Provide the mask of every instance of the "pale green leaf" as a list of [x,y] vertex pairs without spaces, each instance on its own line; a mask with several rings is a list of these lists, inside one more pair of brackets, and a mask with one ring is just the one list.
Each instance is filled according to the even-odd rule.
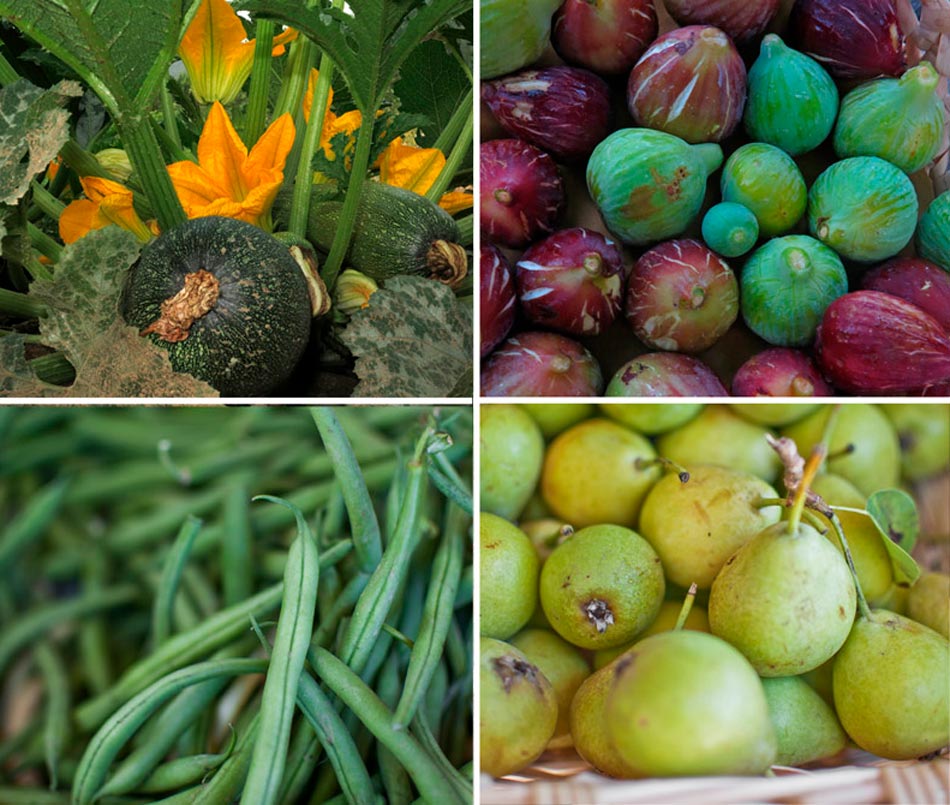
[[895,489],[887,489],[876,492],[869,497],[866,505],[868,513],[880,532],[892,562],[895,580],[899,584],[909,584],[914,582],[920,574],[920,568],[910,554],[919,533],[919,515],[913,498],[905,492]]

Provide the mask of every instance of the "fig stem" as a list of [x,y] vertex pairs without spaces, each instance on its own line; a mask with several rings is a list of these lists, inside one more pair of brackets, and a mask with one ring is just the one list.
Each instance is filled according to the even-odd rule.
[[635,461],[635,468],[638,470],[645,470],[658,465],[664,472],[677,472],[681,483],[686,483],[690,477],[690,473],[681,465],[669,459],[662,457],[657,457],[650,459],[645,459],[639,456]]
[[840,521],[834,511],[830,509],[823,513],[831,523],[835,531],[854,581],[858,602],[858,606],[861,616],[866,619],[870,618],[871,611],[863,592],[846,537]]
[[695,582],[690,585],[679,614],[676,623],[673,628],[673,631],[681,631],[694,603],[698,588]]

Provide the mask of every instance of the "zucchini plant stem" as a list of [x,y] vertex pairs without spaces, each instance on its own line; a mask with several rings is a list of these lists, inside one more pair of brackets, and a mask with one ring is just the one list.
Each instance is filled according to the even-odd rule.
[[426,194],[427,198],[436,203],[449,186],[471,146],[473,137],[473,121],[474,109],[469,101],[467,116],[461,132],[455,142],[443,168],[436,180]]
[[182,145],[178,129],[174,105],[168,87],[167,82],[163,82],[160,91],[164,129],[172,143],[175,145],[178,150],[182,150]]
[[35,301],[27,294],[21,293],[0,288],[0,311],[9,315],[31,318],[43,316],[46,312],[45,306]]
[[444,153],[448,151],[458,138],[462,130],[466,120],[471,114],[473,95],[471,87],[452,115],[433,145]]
[[36,207],[53,220],[58,220],[65,206],[62,202],[48,191],[40,184],[35,180],[31,183],[32,195],[32,199]]
[[186,220],[186,216],[166,168],[157,139],[150,125],[137,117],[118,116],[115,121],[130,160],[151,208],[155,214],[160,228],[164,231],[172,228]]
[[[296,117],[296,112],[300,107],[307,83],[314,56],[312,43],[304,37],[298,37],[291,46],[290,54],[281,81],[281,88],[275,106],[273,114],[274,120],[285,113],[289,113],[292,117]],[[248,145],[252,145],[249,140]]]
[[342,267],[343,261],[349,246],[356,220],[363,183],[367,172],[373,139],[374,119],[364,115],[358,134],[350,172],[350,179],[333,242],[322,273],[322,277],[328,289],[332,290]]
[[244,141],[250,145],[256,142],[264,129],[268,96],[270,84],[270,73],[272,61],[272,42],[276,24],[271,20],[257,19],[255,31],[255,46],[250,79],[247,110],[244,128]]
[[62,246],[51,237],[31,223],[27,223],[27,228],[32,244],[42,254],[55,263],[59,261],[62,251]]

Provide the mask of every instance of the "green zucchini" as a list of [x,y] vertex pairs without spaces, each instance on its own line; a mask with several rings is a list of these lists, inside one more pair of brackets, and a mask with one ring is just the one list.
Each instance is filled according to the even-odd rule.
[[171,365],[176,371],[189,373],[217,388],[223,396],[256,396],[271,390],[287,379],[303,353],[310,334],[311,301],[305,276],[285,245],[255,226],[230,218],[206,217],[186,221],[148,244],[131,270],[122,300],[122,313],[127,323],[140,329],[141,334],[169,351]]
[[[459,244],[460,234],[457,224],[446,212],[425,197],[410,191],[377,182],[367,182],[363,185],[352,239],[345,264],[379,281],[398,275],[416,275],[429,277],[455,287],[463,280],[468,271],[467,258],[464,248]],[[309,241],[328,252],[339,224],[342,202],[312,199],[309,212],[307,234]]]

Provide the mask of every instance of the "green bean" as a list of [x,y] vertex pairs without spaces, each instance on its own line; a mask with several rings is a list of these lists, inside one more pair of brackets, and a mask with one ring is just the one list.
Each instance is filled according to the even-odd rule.
[[[16,787],[12,788],[6,787],[0,787],[0,802],[4,805],[71,805],[71,799],[69,794],[62,792],[56,792],[43,789]],[[108,798],[99,801],[97,805],[152,805],[151,801],[138,798]]]
[[78,805],[90,805],[104,783],[110,766],[130,738],[159,706],[187,687],[221,676],[233,676],[263,672],[267,666],[266,661],[251,659],[231,659],[205,662],[181,668],[166,675],[134,695],[110,716],[90,740],[81,759],[72,788],[74,802]]
[[61,431],[36,436],[19,444],[16,450],[10,449],[4,454],[4,460],[0,465],[0,476],[14,476],[50,464],[59,465],[67,458],[78,453],[78,440],[74,437],[65,436]]
[[321,582],[318,588],[317,599],[317,623],[322,623],[341,594],[343,588],[340,571],[335,567],[324,568],[321,563]]
[[160,583],[156,594],[152,612],[152,634],[153,644],[157,649],[170,637],[173,603],[177,593],[180,579],[192,545],[202,525],[202,521],[192,515],[188,515],[181,527],[171,549],[166,556]]
[[[81,669],[90,690],[95,694],[103,693],[112,683],[111,660],[104,618],[99,614],[83,620],[79,627],[79,639],[78,643]],[[98,551],[90,551],[83,566],[82,573],[83,588],[88,591],[105,589],[108,570],[104,554]]]
[[470,607],[473,601],[473,565],[467,565],[463,570],[455,602],[453,604],[453,609],[459,609],[465,607]]
[[406,490],[397,524],[392,539],[358,601],[344,638],[341,655],[345,663],[358,673],[362,670],[385,622],[398,588],[404,580],[416,541],[418,519],[425,492],[425,472],[421,455],[431,431],[427,430],[418,441],[414,458],[409,464]]
[[74,598],[43,605],[24,615],[0,634],[0,676],[10,659],[25,646],[41,638],[47,631],[64,621],[69,621],[108,609],[130,603],[138,596],[139,590],[133,585],[123,585],[104,590],[94,590]]
[[[261,572],[266,578],[277,579],[282,578],[286,564],[286,551],[265,551],[260,560]],[[326,568],[335,566],[343,560],[352,550],[352,542],[348,539],[339,541],[322,553],[320,557],[321,572]]]
[[60,657],[49,641],[43,641],[37,645],[34,656],[43,677],[46,694],[46,707],[44,727],[44,744],[51,789],[58,787],[58,773],[59,763],[69,739],[71,730],[70,717],[70,695],[68,674]]
[[452,619],[446,638],[445,651],[452,673],[457,677],[461,677],[470,669],[471,663],[468,652],[468,648],[462,635],[457,619]]
[[350,734],[335,711],[329,699],[309,674],[302,673],[299,680],[297,703],[300,709],[311,725],[333,768],[342,789],[350,804],[367,805],[375,801],[375,793],[364,763]]
[[370,574],[379,563],[382,553],[380,528],[367,486],[349,440],[331,407],[311,407],[310,413],[319,431],[327,452],[333,462],[334,471],[341,488],[349,518],[354,546],[354,554],[361,570]]
[[473,505],[471,491],[442,451],[429,456],[429,461],[427,467],[430,478],[440,492],[471,516],[473,512]]
[[75,716],[77,724],[84,730],[93,729],[102,724],[122,703],[166,674],[210,653],[234,640],[246,629],[250,617],[262,617],[277,608],[283,594],[283,584],[276,584],[241,603],[221,611],[189,631],[174,635],[148,656],[129,668],[113,687],[104,694],[87,701],[77,709]]
[[392,714],[369,687],[349,668],[340,660],[325,649],[317,648],[311,655],[315,671],[333,692],[353,711],[380,742],[393,753],[404,767],[423,797],[433,803],[465,803],[467,798],[461,797],[439,767],[413,737],[403,730],[395,730],[392,725]]
[[[312,788],[311,779],[322,751],[322,747],[311,724],[305,717],[297,720],[293,728],[279,801],[287,804],[299,802],[305,789]],[[300,690],[298,686],[298,708],[300,701]]]
[[[443,720],[443,712],[449,702],[449,677],[448,670],[445,664],[440,662],[436,667],[428,688],[417,712],[424,713],[427,723],[436,731]],[[455,695],[454,689],[450,694]]]
[[[220,603],[215,588],[199,566],[191,564],[184,567],[181,583],[183,589],[194,603],[199,614],[204,618],[210,617],[219,610]],[[249,591],[247,598],[254,592]]]
[[[196,805],[222,805],[233,802],[239,794],[246,778],[253,751],[259,736],[260,714],[256,713],[240,738],[236,747],[229,758],[217,771],[208,783],[198,788],[193,799],[182,799],[181,802],[190,802]],[[242,800],[249,803],[253,802],[242,796]]]
[[248,802],[270,805],[277,800],[284,768],[298,686],[313,626],[319,571],[317,544],[301,511],[284,500],[269,496],[259,496],[254,500],[265,499],[292,510],[297,522],[297,535],[290,547],[284,581],[284,593],[270,665],[265,682],[260,709],[260,739],[255,746],[245,784],[243,796]]
[[358,573],[349,580],[334,602],[328,613],[322,617],[319,626],[315,631],[311,642],[315,645],[326,646],[335,632],[340,620],[352,610],[368,583],[370,577],[363,573]]
[[197,754],[174,759],[156,768],[135,790],[139,793],[157,793],[174,791],[200,782],[211,772],[217,769],[227,760],[234,748],[237,733],[232,733],[232,738],[227,749],[223,753],[209,754]]
[[225,606],[229,606],[249,597],[253,588],[253,576],[252,549],[253,539],[250,521],[248,481],[247,477],[241,477],[228,489],[224,504],[224,531],[220,544],[221,553],[220,557],[223,589]]
[[336,492],[332,494],[322,512],[320,525],[318,531],[322,546],[327,542],[331,542],[340,537],[344,531],[345,503],[342,491],[338,488]]
[[[377,745],[377,755],[381,779],[389,805],[408,805],[412,800],[411,784],[407,773],[393,753],[382,744]],[[380,677],[377,691],[381,701],[390,709],[395,707],[399,699],[399,691],[401,686],[398,657],[396,653],[391,653],[383,667]]]
[[429,756],[441,769],[443,773],[450,782],[463,801],[471,797],[471,786],[451,763],[445,755],[432,732],[424,709],[420,709],[412,723],[412,733]]
[[22,510],[3,530],[0,536],[0,578],[5,575],[9,567],[30,543],[42,537],[47,527],[58,514],[68,487],[68,481],[61,479],[52,482],[29,500]]
[[466,513],[459,507],[449,504],[447,508],[445,527],[441,543],[435,555],[420,628],[412,650],[401,697],[395,711],[394,727],[400,728],[411,721],[420,702],[440,661],[453,618],[453,606],[457,591],[462,567],[463,533],[468,521]]

